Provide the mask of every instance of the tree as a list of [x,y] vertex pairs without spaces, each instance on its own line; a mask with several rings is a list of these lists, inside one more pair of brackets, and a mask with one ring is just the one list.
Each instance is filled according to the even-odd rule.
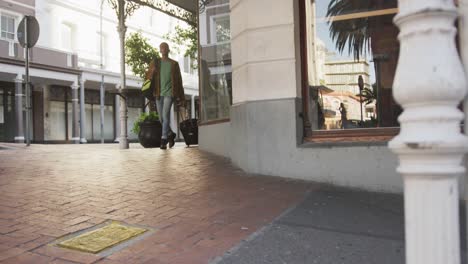
[[341,54],[347,46],[349,54],[353,54],[355,59],[358,60],[366,52],[371,50],[376,53],[375,44],[371,41],[385,34],[381,29],[381,23],[388,23],[381,16],[361,17],[350,19],[340,19],[339,16],[349,15],[355,13],[365,12],[371,10],[375,10],[389,8],[397,8],[397,0],[331,0],[328,6],[327,13],[327,21],[330,26],[329,30],[330,36],[335,43],[336,48]]
[[[389,109],[392,105],[389,100],[381,100],[382,86],[391,89],[394,74],[391,69],[396,67],[398,52],[397,31],[392,21],[393,16],[389,15],[383,15],[365,16],[366,11],[373,11],[397,8],[397,0],[331,0],[328,6],[327,15],[327,20],[330,27],[329,32],[337,50],[342,53],[347,46],[349,54],[353,54],[355,60],[359,60],[366,51],[371,52],[374,64],[377,83],[377,87],[375,91],[368,90],[368,95],[376,97],[376,104],[379,126],[392,125],[391,122],[396,123],[396,116],[392,115],[387,112],[382,113],[381,109]],[[382,70],[384,60],[386,60],[390,57],[392,59],[385,63],[385,71]],[[382,79],[384,71],[385,80]]]
[[365,51],[369,50],[370,35],[369,26],[369,18],[360,18],[348,20],[337,20],[333,17],[359,11],[360,10],[369,10],[369,9],[374,1],[366,0],[331,0],[328,6],[327,15],[330,27],[329,29],[331,38],[335,43],[335,47],[341,54],[347,45],[349,54],[354,54],[354,57],[357,61]]
[[156,48],[149,44],[148,39],[142,36],[141,32],[137,32],[129,35],[125,43],[126,57],[126,62],[131,68],[133,73],[143,79],[145,78],[145,74],[148,69],[151,62],[152,61],[160,57],[158,50]]
[[196,25],[191,25],[187,28],[183,28],[176,24],[175,31],[171,34],[167,34],[163,36],[168,39],[168,40],[176,44],[176,49],[181,50],[183,46],[187,48],[186,49],[184,55],[185,57],[189,57],[191,60],[191,67],[195,70],[197,67],[196,61],[197,63],[198,46],[198,33]]
[[[107,0],[107,1],[115,11],[118,19],[118,29],[120,41],[121,73],[121,84],[120,88],[122,92],[126,90],[125,59],[125,36],[127,28],[125,24],[127,18],[133,14],[140,6],[146,6],[182,20],[192,25],[196,25],[196,14],[183,9],[164,0]],[[127,107],[126,100],[121,98],[120,102],[121,104],[120,116],[121,124],[121,128],[119,144],[121,149],[128,149],[129,147],[127,133]]]
[[368,105],[377,100],[376,91],[376,84],[374,84],[373,86],[372,84],[372,89],[367,88],[367,87],[365,88],[358,94],[355,96],[359,96],[362,98],[362,102],[366,104],[364,105]]

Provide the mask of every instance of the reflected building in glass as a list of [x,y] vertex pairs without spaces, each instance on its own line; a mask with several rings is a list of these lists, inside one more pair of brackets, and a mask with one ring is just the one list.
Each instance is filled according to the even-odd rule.
[[[397,11],[396,1],[339,1],[306,1],[306,28],[308,67],[308,78],[310,87],[309,116],[312,130],[322,130],[353,128],[364,128],[398,126],[396,119],[400,111],[399,107],[393,100],[391,94],[393,78],[395,72],[399,49],[397,37],[398,31],[392,20]],[[361,88],[358,80],[360,75],[363,81]]]
[[199,28],[199,41],[200,69],[199,73],[201,92],[201,122],[217,121],[229,118],[229,113],[232,102],[232,78],[230,13],[229,0],[216,0],[214,1],[208,1],[208,4],[204,5],[205,1],[200,1]]

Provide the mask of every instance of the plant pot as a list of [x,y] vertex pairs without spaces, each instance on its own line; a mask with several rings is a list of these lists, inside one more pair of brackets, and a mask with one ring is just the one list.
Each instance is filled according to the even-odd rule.
[[160,147],[161,142],[162,130],[162,126],[160,122],[158,121],[145,121],[140,124],[140,131],[138,135],[138,138],[141,145],[145,148],[151,148]]

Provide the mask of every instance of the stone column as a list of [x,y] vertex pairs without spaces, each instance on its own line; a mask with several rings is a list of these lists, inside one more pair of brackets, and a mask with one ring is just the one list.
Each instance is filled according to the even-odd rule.
[[453,24],[457,16],[457,11],[452,1],[440,0],[399,0],[399,12],[394,21],[400,29],[399,39],[401,44],[399,60],[393,88],[394,97],[404,110],[399,119],[401,126],[400,134],[390,142],[388,147],[399,156],[399,165],[397,171],[403,175],[404,185],[405,207],[406,264],[460,264],[460,244],[458,194],[458,178],[466,171],[461,161],[468,148],[468,140],[460,131],[460,122],[463,118],[463,114],[457,107],[466,93],[466,80],[455,44],[456,29]]
[[81,76],[80,79],[80,127],[80,143],[87,143],[86,136],[86,120],[85,101],[85,84],[86,80],[84,80]]
[[16,125],[16,132],[15,137],[14,139],[16,143],[24,143],[25,141],[23,111],[23,100],[24,96],[23,91],[23,79],[21,74],[20,74],[14,79],[15,85],[15,103]]
[[78,97],[79,92],[78,92],[80,87],[77,82],[75,82],[71,85],[72,93],[72,139],[73,143],[78,144],[80,143],[80,139],[79,112],[79,95]]
[[101,142],[103,145],[104,141],[104,123],[105,99],[105,90],[104,79],[104,75],[102,75],[102,77],[100,89],[100,132]]
[[119,98],[120,102],[120,132],[119,143],[120,149],[128,149],[129,147],[127,127],[128,112],[127,108],[127,104],[126,100],[121,97]]
[[[459,21],[459,27],[460,31],[459,34],[460,44],[461,50],[460,50],[462,58],[465,68],[465,75],[468,79],[468,0],[459,0],[459,12],[460,16]],[[468,97],[465,97],[464,104],[464,110],[465,114],[464,127],[465,135],[468,134]],[[465,201],[468,201],[468,175],[465,175]],[[465,166],[468,166],[468,157],[465,155]],[[468,212],[468,203],[465,203],[465,211]],[[465,238],[467,243],[468,241],[468,232]],[[466,224],[468,224],[468,218],[467,220]],[[467,248],[468,250],[468,243]]]
[[51,128],[49,115],[50,111],[50,86],[42,83],[41,87],[43,92],[43,100],[44,128],[44,141],[46,141],[50,140]]
[[191,98],[191,118],[195,118],[195,95],[192,95]]
[[[119,120],[120,116],[120,98],[117,94],[115,97],[115,114],[114,112],[115,120],[115,138],[114,142],[119,142],[120,134],[120,124]],[[118,85],[116,85],[117,90],[118,89]]]
[[[121,73],[121,83],[120,87],[123,92],[126,88],[126,83],[125,60],[125,36],[127,28],[125,24],[126,14],[125,16],[126,8],[126,2],[123,0],[118,0],[118,28],[120,44],[120,53]],[[129,145],[127,133],[127,121],[128,115],[127,104],[126,99],[120,98],[120,136],[119,145],[120,149],[128,149]]]

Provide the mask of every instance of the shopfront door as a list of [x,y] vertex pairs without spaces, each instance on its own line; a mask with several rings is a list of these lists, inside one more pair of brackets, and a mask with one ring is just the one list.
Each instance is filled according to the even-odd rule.
[[14,142],[15,130],[16,126],[15,109],[15,96],[14,89],[13,85],[3,84],[0,83],[0,142]]

